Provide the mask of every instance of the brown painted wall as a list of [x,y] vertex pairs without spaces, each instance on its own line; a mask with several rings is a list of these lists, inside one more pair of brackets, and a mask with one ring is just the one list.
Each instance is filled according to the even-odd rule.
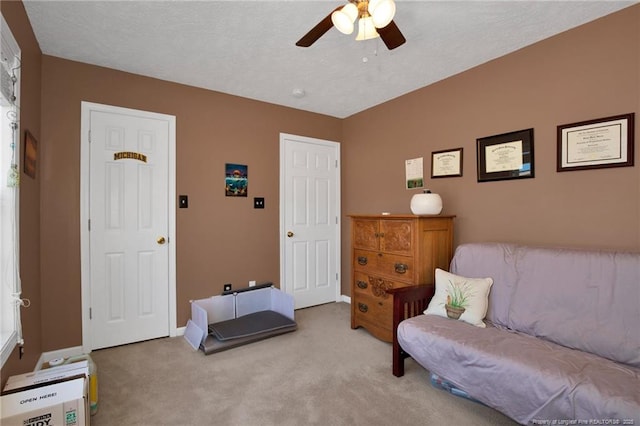
[[[636,6],[544,41],[346,119],[342,141],[342,198],[343,220],[349,213],[409,212],[410,197],[420,190],[404,190],[404,160],[424,156],[425,186],[442,195],[445,213],[456,215],[455,242],[500,241],[532,244],[640,250],[640,69],[640,6]],[[584,171],[556,172],[556,133],[558,125],[632,112],[636,114],[636,166]],[[477,183],[476,174],[476,138],[519,130],[534,127],[535,179]],[[463,177],[431,179],[430,152],[459,147],[464,148]],[[342,277],[350,277],[348,226],[343,226]],[[348,279],[343,279],[343,293],[349,294]]]
[[[21,172],[20,195],[20,246],[22,297],[30,300],[31,304],[29,308],[22,308],[22,325],[25,338],[24,355],[20,360],[17,348],[0,371],[2,387],[8,376],[32,370],[41,353],[41,314],[40,279],[40,186],[42,173],[40,167],[34,180]],[[0,6],[2,14],[21,49],[22,68],[21,73],[21,105],[20,114],[21,146],[24,147],[24,131],[29,130],[38,141],[42,141],[40,124],[41,68],[41,52],[32,30],[22,3],[11,1],[1,1]]]
[[[189,195],[189,209],[177,209],[177,318],[179,326],[184,326],[190,315],[189,300],[220,294],[223,283],[230,282],[238,287],[245,286],[249,280],[279,282],[279,133],[284,132],[337,141],[341,138],[342,121],[338,119],[121,72],[65,60],[44,55],[42,70],[43,79],[42,114],[44,173],[42,184],[42,297],[49,302],[43,306],[43,349],[47,351],[81,344],[81,309],[79,193],[80,173],[80,134],[81,100],[176,115],[177,133],[177,193]],[[249,198],[228,198],[224,196],[224,165],[229,162],[249,165]],[[253,196],[265,197],[265,210],[254,210]]]
[[[21,191],[21,249],[24,295],[32,300],[32,307],[24,311],[27,357],[21,362],[14,355],[2,370],[3,377],[32,369],[40,352],[81,345],[79,182],[80,104],[82,100],[177,115],[177,193],[190,196],[190,208],[177,211],[178,326],[184,325],[188,317],[188,300],[218,293],[223,282],[244,283],[250,279],[278,281],[278,136],[280,131],[342,142],[343,293],[349,295],[348,213],[407,212],[412,191],[404,190],[404,159],[424,156],[426,176],[430,174],[429,160],[432,150],[464,147],[464,177],[428,180],[426,185],[443,196],[446,213],[456,214],[456,243],[492,240],[528,243],[640,250],[640,162],[636,149],[636,167],[561,173],[555,173],[556,125],[629,112],[640,113],[640,6],[636,6],[563,34],[343,120],[314,114],[41,55],[20,2],[2,2],[2,11],[22,47],[24,64],[22,124],[40,140],[39,176],[34,182],[24,176]],[[476,183],[475,138],[532,127],[535,131],[536,178],[488,183]],[[250,198],[226,200],[220,187],[224,162],[238,162],[250,165]],[[252,196],[266,197],[266,210],[251,209]]]

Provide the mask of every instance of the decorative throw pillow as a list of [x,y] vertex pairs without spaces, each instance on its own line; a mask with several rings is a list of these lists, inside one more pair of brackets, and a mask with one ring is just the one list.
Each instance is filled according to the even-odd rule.
[[[457,319],[479,327],[487,327],[483,321],[487,313],[489,292],[493,282],[493,278],[468,278],[456,275],[440,269],[436,269],[435,274],[435,294],[424,313],[428,315],[435,315]],[[464,309],[461,314],[456,312],[455,305],[461,306]]]

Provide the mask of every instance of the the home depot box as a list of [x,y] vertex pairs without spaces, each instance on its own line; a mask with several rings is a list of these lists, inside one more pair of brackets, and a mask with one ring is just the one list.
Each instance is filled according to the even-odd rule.
[[62,381],[32,388],[27,388],[23,390],[17,390],[13,393],[5,394],[0,397],[1,417],[1,425],[6,426],[88,426],[89,422],[86,377],[81,376],[71,379],[63,379]]

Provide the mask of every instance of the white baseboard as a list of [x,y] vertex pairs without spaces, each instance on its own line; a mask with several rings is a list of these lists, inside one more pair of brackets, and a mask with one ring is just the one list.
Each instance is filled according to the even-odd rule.
[[342,295],[341,296],[342,300],[341,301],[346,303],[351,304],[351,298],[350,296]]
[[186,326],[182,327],[177,327],[176,330],[176,336],[183,336],[185,332],[186,328]]
[[34,371],[39,371],[44,363],[54,359],[71,357],[81,355],[83,354],[83,350],[82,346],[73,347],[47,352],[43,352],[39,358]]

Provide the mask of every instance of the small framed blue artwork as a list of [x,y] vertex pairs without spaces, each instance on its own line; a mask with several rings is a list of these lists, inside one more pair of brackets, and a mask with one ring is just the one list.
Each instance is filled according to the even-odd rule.
[[248,191],[248,166],[246,165],[227,163],[225,167],[225,195],[235,197],[247,197]]

